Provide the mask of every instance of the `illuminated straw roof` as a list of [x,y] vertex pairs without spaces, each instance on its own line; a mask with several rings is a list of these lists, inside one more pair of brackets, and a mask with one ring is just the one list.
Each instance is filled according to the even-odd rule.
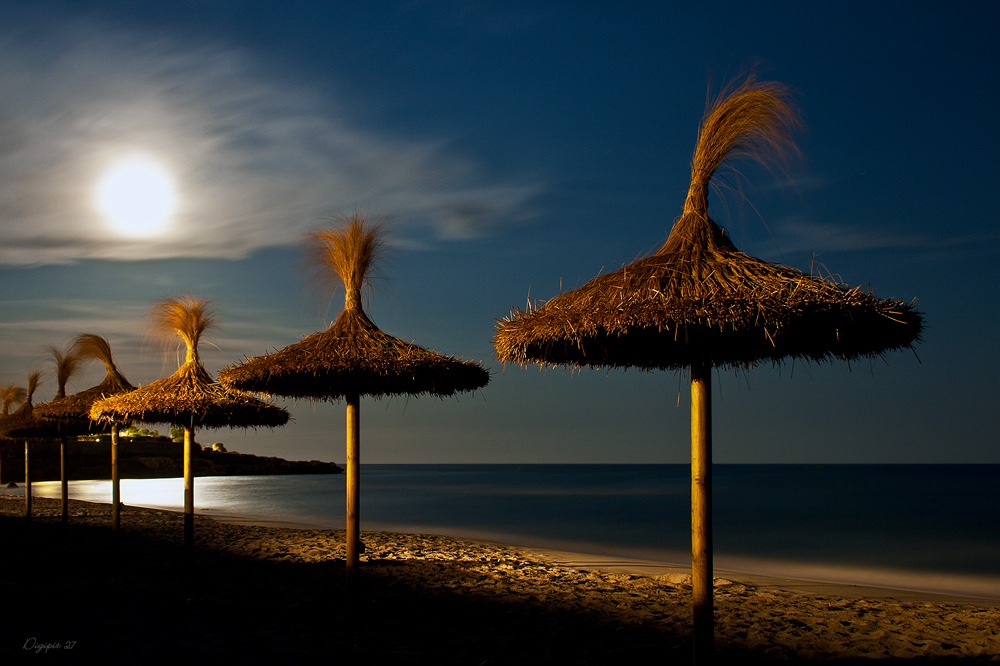
[[751,77],[741,85],[722,94],[703,119],[692,164],[692,180],[682,216],[676,221],[666,241],[656,253],[595,278],[579,288],[511,314],[497,324],[494,344],[498,358],[505,362],[579,366],[654,369],[680,369],[705,360],[724,367],[747,367],[792,357],[818,361],[877,356],[892,350],[909,348],[919,340],[923,319],[910,302],[878,298],[866,291],[752,257],[738,250],[708,214],[707,192],[713,173],[732,159],[747,158],[767,164],[771,158],[795,150],[789,133],[799,122],[781,84],[758,82]]
[[399,394],[449,396],[457,392],[472,391],[489,383],[489,373],[477,363],[439,354],[383,333],[365,314],[361,305],[361,290],[379,256],[381,247],[381,225],[369,225],[356,214],[338,228],[316,232],[313,238],[317,261],[330,278],[342,284],[346,292],[344,310],[330,327],[278,351],[243,361],[219,371],[220,382],[246,390],[313,400],[336,400],[352,394],[377,397]]
[[359,308],[344,311],[328,329],[278,351],[220,370],[220,381],[243,389],[291,397],[333,401],[351,393],[376,397],[401,394],[449,396],[457,392],[474,390],[488,383],[489,373],[477,364],[432,352],[384,333]]
[[212,379],[199,360],[198,343],[203,333],[213,323],[205,301],[192,297],[165,298],[154,306],[151,315],[155,331],[164,337],[170,332],[181,337],[187,346],[186,362],[169,377],[155,381],[145,386],[96,401],[91,408],[90,417],[95,420],[114,421],[132,420],[148,423],[167,423],[184,427],[276,427],[286,424],[289,418],[288,412],[247,393],[223,386]]
[[89,431],[91,426],[90,411],[94,402],[100,399],[136,389],[121,373],[114,362],[109,342],[104,338],[95,334],[85,333],[78,336],[70,349],[80,362],[89,359],[97,359],[105,365],[106,375],[103,381],[97,385],[74,394],[39,404],[35,408],[36,415],[43,419],[58,420],[76,428],[70,428],[75,432],[83,433]]

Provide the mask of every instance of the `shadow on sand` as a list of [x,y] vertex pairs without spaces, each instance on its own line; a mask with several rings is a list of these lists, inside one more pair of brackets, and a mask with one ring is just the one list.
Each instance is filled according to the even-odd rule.
[[[129,524],[115,544],[112,531],[95,517],[74,517],[67,527],[60,524],[56,510],[43,501],[31,525],[12,513],[16,504],[8,500],[0,520],[3,548],[2,598],[7,602],[0,654],[6,657],[38,651],[107,663],[221,659],[251,663],[479,664],[690,664],[689,629],[684,621],[668,618],[654,626],[617,623],[598,613],[553,608],[541,600],[499,600],[442,585],[422,586],[414,582],[422,577],[395,575],[404,568],[435,567],[437,571],[426,579],[447,579],[447,568],[462,566],[447,560],[423,561],[376,560],[365,565],[357,592],[348,599],[342,558],[310,562],[283,560],[265,552],[243,554],[197,544],[189,559],[184,556],[181,515],[164,513],[159,525]],[[788,655],[765,655],[720,646],[716,662],[740,664],[800,663]],[[931,663],[987,663],[983,660],[938,660]],[[199,518],[198,529],[213,530],[213,521]],[[861,662],[828,661],[831,665]],[[879,666],[896,663],[879,659]]]

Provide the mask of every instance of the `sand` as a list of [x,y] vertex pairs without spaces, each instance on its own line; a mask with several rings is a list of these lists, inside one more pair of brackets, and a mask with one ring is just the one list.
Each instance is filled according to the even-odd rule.
[[[198,516],[194,552],[184,554],[180,514],[126,506],[117,540],[109,529],[110,506],[71,500],[69,526],[59,523],[59,501],[35,497],[33,521],[24,521],[22,497],[0,496],[3,571],[0,592],[7,611],[0,636],[0,655],[57,654],[61,660],[148,661],[225,659],[261,663],[475,664],[554,664],[689,663],[690,583],[682,569],[630,571],[627,563],[429,535],[363,532],[366,549],[358,589],[349,595],[344,583],[344,532],[229,523]],[[990,603],[895,599],[879,596],[818,594],[807,585],[788,590],[776,580],[716,580],[717,655],[719,663],[864,663],[1000,663],[1000,608]]]

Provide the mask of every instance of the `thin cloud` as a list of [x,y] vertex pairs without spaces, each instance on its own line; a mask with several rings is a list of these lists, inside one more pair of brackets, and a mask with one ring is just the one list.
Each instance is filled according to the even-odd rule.
[[[0,35],[0,90],[0,264],[62,263],[87,258],[121,260],[180,257],[241,258],[262,247],[292,244],[326,215],[360,205],[405,227],[427,227],[438,240],[488,235],[496,227],[531,217],[530,202],[541,192],[536,184],[493,181],[482,163],[452,152],[446,141],[401,139],[356,128],[342,118],[331,100],[264,70],[250,53],[214,45],[190,45],[169,37],[123,33],[91,24],[74,23],[31,41]],[[181,203],[170,234],[154,241],[122,239],[108,228],[92,204],[92,187],[104,168],[117,157],[143,151],[161,161],[175,175]]]
[[[117,301],[53,299],[9,300],[0,302],[0,306],[6,314],[6,320],[0,323],[0,336],[4,341],[5,365],[2,369],[5,381],[16,381],[33,369],[50,370],[51,362],[43,347],[53,343],[58,349],[66,346],[81,333],[94,333],[107,337],[111,343],[116,362],[132,383],[146,383],[173,372],[183,360],[183,352],[165,351],[148,342],[144,320],[149,305],[127,305]],[[302,338],[303,332],[273,319],[262,309],[226,307],[218,326],[206,336],[201,347],[202,360],[212,373],[243,355],[257,354]],[[78,390],[97,383],[104,374],[103,368],[89,365],[73,381]]]
[[783,254],[859,251],[892,248],[917,248],[938,246],[941,242],[926,234],[908,232],[897,228],[825,223],[806,219],[800,216],[792,216],[781,219],[770,227],[773,242],[757,242],[754,251],[764,255],[773,254],[776,250]]

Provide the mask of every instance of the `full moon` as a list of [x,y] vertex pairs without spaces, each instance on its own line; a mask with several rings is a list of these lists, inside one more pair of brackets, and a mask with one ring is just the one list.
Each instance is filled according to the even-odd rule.
[[173,179],[168,170],[155,160],[144,155],[134,155],[114,163],[98,181],[95,194],[97,207],[107,218],[113,230],[122,235],[137,238],[150,238],[164,233],[175,210],[177,201]]

